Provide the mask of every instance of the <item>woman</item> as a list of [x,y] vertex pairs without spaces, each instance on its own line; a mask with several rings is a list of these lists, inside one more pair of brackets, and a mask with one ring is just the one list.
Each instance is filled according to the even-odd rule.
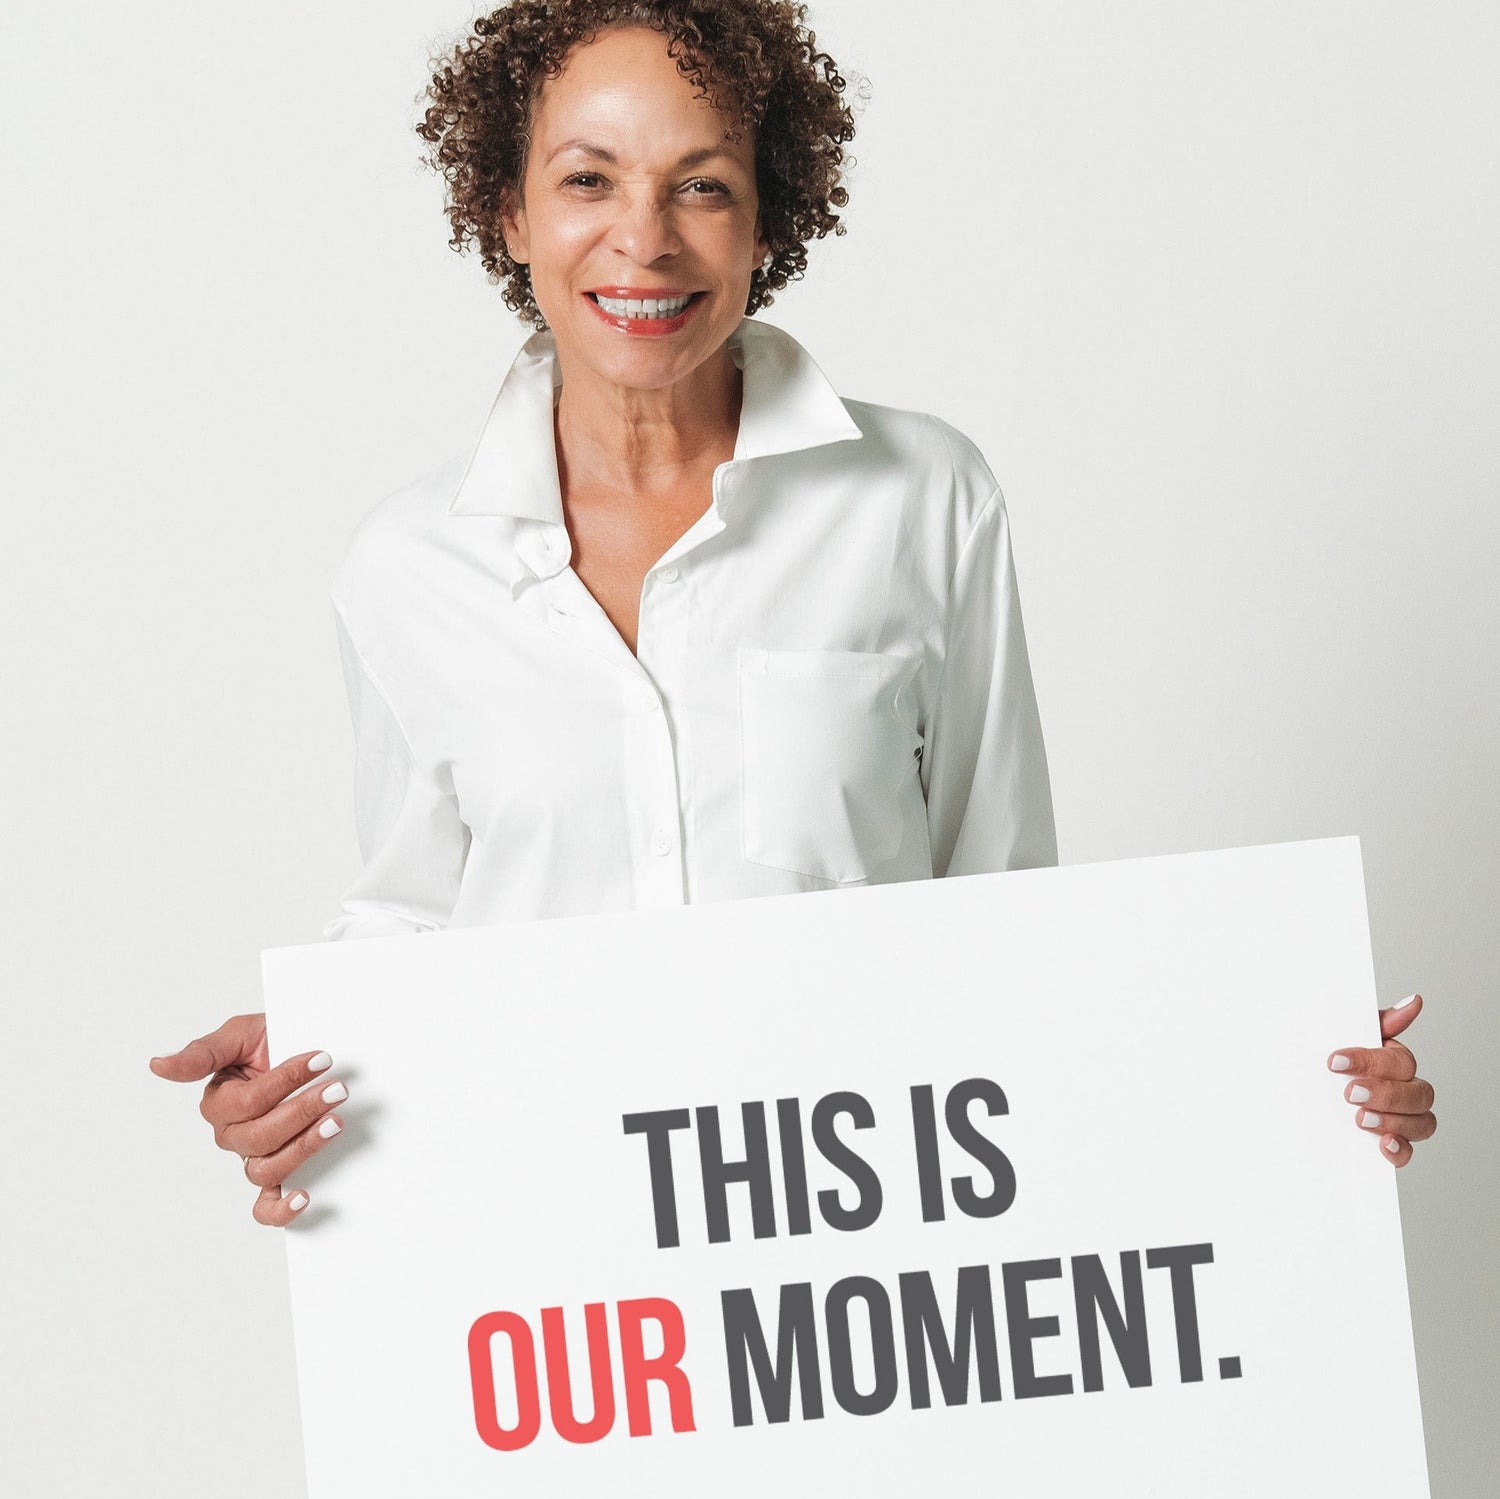
[[[519,0],[483,19],[433,80],[423,133],[448,181],[455,246],[475,242],[510,306],[538,326],[512,366],[473,454],[388,497],[359,528],[332,590],[357,741],[357,805],[364,867],[324,935],[340,938],[1036,866],[1057,859],[1047,772],[1014,581],[1004,503],[982,455],[964,436],[936,418],[840,398],[792,338],[749,317],[805,267],[808,240],[840,231],[842,145],[854,134],[840,76],[803,27],[804,9],[774,0]],[[177,1081],[211,1078],[201,1107],[220,1145],[244,1156],[259,1222],[285,1226],[309,1200],[280,1183],[339,1130],[343,1083],[303,1087],[331,1067],[327,1053],[304,1053],[272,1068],[260,1015],[237,1017],[152,1068]],[[1434,1130],[1430,1090],[1396,1036],[1421,1009],[1416,996],[1382,1015],[1383,1048],[1334,1054],[1358,1116],[1398,1165]]]

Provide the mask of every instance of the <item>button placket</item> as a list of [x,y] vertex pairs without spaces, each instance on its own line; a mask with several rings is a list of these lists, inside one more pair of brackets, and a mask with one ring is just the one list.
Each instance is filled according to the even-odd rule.
[[681,640],[689,629],[690,593],[683,569],[671,562],[650,572],[642,606],[643,617],[638,646],[641,661],[656,689],[641,726],[653,751],[653,764],[659,773],[653,798],[641,809],[649,819],[643,830],[648,866],[642,873],[663,904],[681,904],[687,900],[686,851],[684,841],[683,749],[679,738],[684,726],[672,711],[672,704],[682,701],[683,690]]
[[655,585],[667,570],[662,569],[649,575],[655,581],[645,589],[638,643],[639,659],[648,679],[650,695],[637,722],[637,736],[649,771],[644,784],[640,829],[642,860],[639,877],[652,905],[665,906],[679,905],[685,900],[679,828],[680,812],[678,751],[668,705],[678,688],[670,672],[670,661],[661,659],[661,644],[682,629],[679,597],[666,598]]
[[680,858],[671,858],[681,852],[677,832],[680,813],[677,755],[672,732],[659,693],[653,699],[651,712],[642,726],[653,765],[653,794],[649,805],[655,816],[649,839],[649,846],[659,871],[652,883],[660,882],[661,899],[666,903],[679,904],[683,898]]
[[677,751],[667,703],[671,690],[666,682],[658,682],[648,665],[642,661],[642,677],[637,683],[621,683],[625,713],[623,749],[629,769],[625,780],[632,789],[629,806],[638,905],[647,908],[664,908],[684,904],[685,896],[680,851]]

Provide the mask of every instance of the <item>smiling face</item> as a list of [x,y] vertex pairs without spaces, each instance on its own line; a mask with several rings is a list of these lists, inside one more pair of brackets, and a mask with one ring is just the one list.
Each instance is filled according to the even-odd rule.
[[662,34],[639,26],[609,30],[572,52],[559,76],[546,82],[535,109],[522,204],[501,217],[507,245],[514,260],[528,264],[536,303],[554,332],[564,373],[582,369],[613,385],[653,391],[674,384],[717,356],[744,316],[753,272],[768,254],[759,230],[753,134],[747,127],[736,143],[724,139],[736,122],[712,107],[679,72]]

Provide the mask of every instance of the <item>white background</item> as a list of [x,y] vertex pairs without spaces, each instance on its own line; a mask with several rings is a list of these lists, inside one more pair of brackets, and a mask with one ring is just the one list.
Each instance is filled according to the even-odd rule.
[[[1500,1462],[1493,1076],[1500,898],[1500,635],[1492,579],[1500,553],[1500,201],[1500,11],[1485,3],[928,3],[820,0],[814,25],[848,74],[871,79],[850,177],[849,235],[817,247],[809,275],[763,315],[793,331],[847,395],[937,411],[978,440],[1008,495],[1065,862],[1353,833],[1362,835],[1381,1000],[1422,988],[1429,1006],[1410,1037],[1440,1094],[1441,1130],[1399,1180],[1434,1496],[1479,1499]],[[326,587],[352,525],[387,492],[470,444],[524,329],[472,261],[450,253],[438,182],[417,165],[416,120],[428,51],[463,29],[465,10],[436,0],[191,11],[161,1],[34,4],[0,21],[6,265],[3,484],[5,1039],[4,1429],[0,1462],[26,1495],[112,1494],[297,1496],[302,1485],[283,1246],[248,1216],[253,1193],[196,1116],[197,1091],[160,1082],[145,1059],[259,1003],[258,950],[314,939],[355,867],[349,739]],[[1263,1104],[1255,1079],[1224,1057],[1222,1096],[1253,1130]],[[1384,1395],[1351,1325],[1347,1376]],[[1350,1454],[1351,1487],[1379,1473],[1379,1453]]]

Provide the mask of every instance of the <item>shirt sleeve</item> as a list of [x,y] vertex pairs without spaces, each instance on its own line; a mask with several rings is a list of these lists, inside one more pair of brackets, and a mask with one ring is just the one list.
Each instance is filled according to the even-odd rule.
[[460,816],[451,777],[435,774],[420,765],[395,710],[357,647],[344,614],[334,599],[334,611],[355,741],[355,807],[362,871],[342,895],[341,910],[322,930],[326,940],[431,931],[445,928],[456,903],[471,834]]
[[1057,847],[1048,767],[1024,634],[1004,500],[997,488],[979,513],[959,555],[949,599],[943,671],[926,729],[921,772],[926,797],[934,877],[996,872],[1057,864]]

